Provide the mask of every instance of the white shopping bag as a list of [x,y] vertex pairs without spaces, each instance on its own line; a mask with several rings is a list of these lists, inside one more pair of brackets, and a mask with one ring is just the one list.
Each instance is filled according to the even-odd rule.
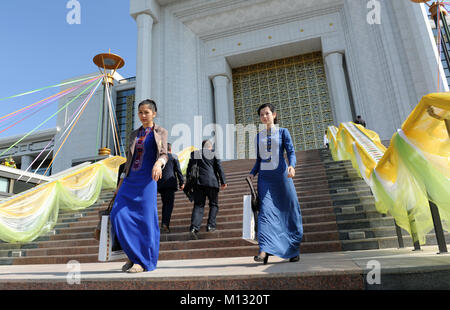
[[251,204],[251,200],[252,196],[250,195],[244,195],[243,198],[243,231],[242,238],[248,240],[255,240],[257,239],[256,232],[256,223],[257,219],[254,217],[256,216],[252,210]]
[[124,252],[121,248],[119,243],[115,237],[114,231],[112,227],[110,219],[108,215],[102,216],[101,227],[99,248],[98,259],[100,261],[110,261],[119,259],[128,258]]

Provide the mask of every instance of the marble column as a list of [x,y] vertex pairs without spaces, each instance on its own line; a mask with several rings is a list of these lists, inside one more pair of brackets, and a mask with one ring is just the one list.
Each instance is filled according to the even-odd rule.
[[137,29],[137,57],[136,61],[137,65],[136,72],[135,105],[134,125],[135,129],[141,125],[137,114],[137,106],[142,100],[151,99],[151,74],[152,66],[151,62],[152,58],[152,32],[154,20],[152,16],[146,12],[138,14],[136,17]]
[[229,88],[230,80],[227,76],[223,75],[217,75],[212,78],[212,82],[214,87],[214,107],[215,113],[216,135],[216,151],[219,156],[223,158],[225,154],[225,143],[226,125],[230,123],[229,106]]
[[[30,166],[34,159],[32,156],[28,155],[25,155],[21,156],[21,170],[25,170]],[[29,172],[33,171],[30,168]]]
[[325,58],[325,63],[327,70],[327,78],[330,89],[330,93],[334,107],[335,115],[335,123],[338,127],[338,125],[343,122],[353,121],[350,103],[349,91],[347,87],[346,78],[344,69],[343,64],[343,54],[336,52],[328,54]]

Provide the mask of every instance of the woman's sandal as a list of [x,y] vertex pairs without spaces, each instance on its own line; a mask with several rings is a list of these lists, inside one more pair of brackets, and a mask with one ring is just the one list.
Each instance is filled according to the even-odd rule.
[[145,270],[142,266],[138,264],[134,264],[133,267],[132,267],[126,272],[131,273],[139,273],[145,271]]
[[264,265],[266,265],[268,261],[268,257],[273,255],[268,253],[264,253],[264,256],[259,256],[261,255],[254,256],[254,260],[257,262],[263,262]]
[[134,264],[133,262],[129,261],[127,262],[122,266],[122,270],[123,272],[127,272],[127,270],[131,268]]
[[289,262],[298,262],[300,260],[300,256],[299,255],[295,257],[289,259]]

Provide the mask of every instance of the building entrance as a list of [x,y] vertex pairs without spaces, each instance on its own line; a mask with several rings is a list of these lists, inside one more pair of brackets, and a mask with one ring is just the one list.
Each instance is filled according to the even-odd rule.
[[[245,126],[249,124],[260,124],[257,108],[264,103],[271,103],[276,107],[280,127],[288,128],[292,137],[296,151],[316,149],[323,147],[323,137],[326,127],[333,124],[333,118],[323,60],[321,51],[307,54],[233,69],[232,73],[233,79],[234,107],[236,124],[241,124]],[[247,156],[248,148],[244,154],[238,154],[239,159]]]

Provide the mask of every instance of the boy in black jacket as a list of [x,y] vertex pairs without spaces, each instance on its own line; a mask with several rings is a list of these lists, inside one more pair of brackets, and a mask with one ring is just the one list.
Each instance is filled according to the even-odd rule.
[[212,143],[208,140],[204,140],[202,143],[202,150],[192,152],[190,158],[187,169],[187,175],[189,175],[194,163],[197,163],[199,170],[199,175],[193,189],[194,207],[192,213],[190,231],[191,235],[194,239],[198,239],[198,235],[203,217],[204,212],[204,208],[206,201],[206,197],[208,197],[210,210],[207,225],[207,231],[211,232],[216,230],[216,218],[218,211],[218,201],[219,185],[223,191],[227,186],[224,172],[221,165],[221,161],[217,159],[213,151]]
[[184,178],[181,171],[179,162],[177,156],[171,153],[171,145],[172,144],[168,143],[168,161],[165,166],[162,172],[162,178],[158,182],[158,192],[160,193],[162,202],[162,224],[161,224],[163,232],[169,233],[170,231],[169,226],[174,204],[175,193],[178,189],[178,183],[182,191],[184,187]]

